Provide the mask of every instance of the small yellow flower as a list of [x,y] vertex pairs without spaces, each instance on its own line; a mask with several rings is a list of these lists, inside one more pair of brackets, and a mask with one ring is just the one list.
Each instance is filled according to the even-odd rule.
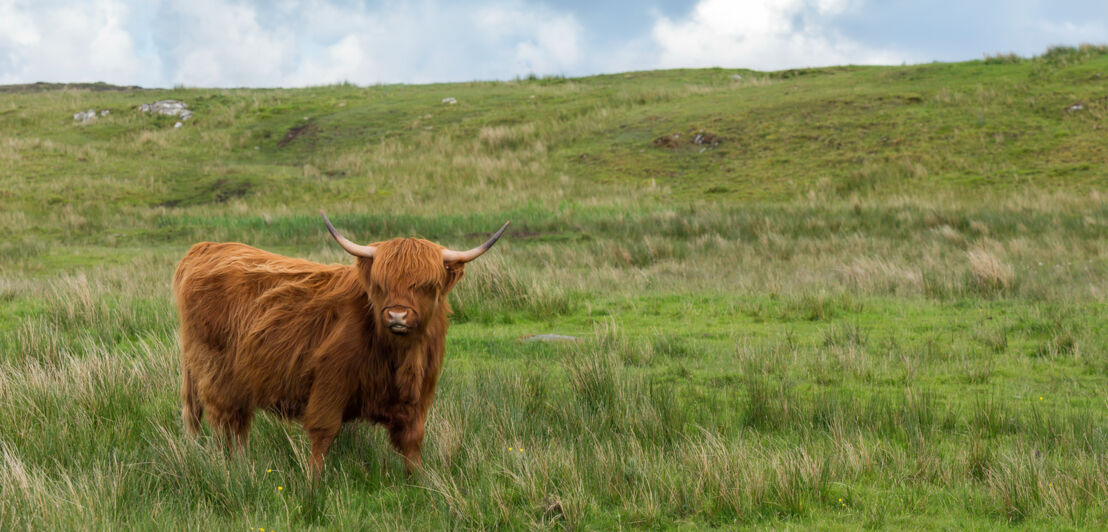
[[1043,401],[1043,397],[1041,395],[1039,398],[1040,401]]
[[277,490],[278,488],[278,492],[279,491],[283,490],[283,487],[282,486],[278,486]]
[[522,453],[525,450],[522,448],[517,449]]
[[842,500],[844,499],[840,498],[839,497],[838,502],[842,503],[844,501]]
[[272,472],[272,469],[266,469],[268,470],[265,472],[270,473]]
[[507,448],[510,450],[508,451],[512,451],[514,449],[511,447]]

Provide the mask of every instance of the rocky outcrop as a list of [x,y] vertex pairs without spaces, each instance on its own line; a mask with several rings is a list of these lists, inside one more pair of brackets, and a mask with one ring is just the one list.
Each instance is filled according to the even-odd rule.
[[171,116],[177,116],[183,121],[189,119],[193,114],[186,103],[175,100],[161,100],[156,102],[148,104],[143,104],[138,107],[141,112],[152,113]]
[[[87,124],[97,119],[98,113],[93,109],[89,109],[88,111],[80,112],[73,115],[73,119],[80,122],[82,124]],[[102,117],[109,115],[110,111],[111,110],[101,110],[98,115]]]

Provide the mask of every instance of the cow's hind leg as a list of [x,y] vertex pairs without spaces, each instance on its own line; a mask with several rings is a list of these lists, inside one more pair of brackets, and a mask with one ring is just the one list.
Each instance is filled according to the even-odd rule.
[[244,451],[248,441],[248,436],[254,413],[248,408],[237,407],[223,408],[217,408],[209,406],[210,417],[213,425],[222,436],[225,444],[230,451],[240,453]]
[[204,412],[204,408],[200,398],[197,380],[198,375],[197,370],[204,368],[217,354],[205,346],[202,342],[196,341],[193,334],[183,327],[181,332],[182,366],[182,382],[180,392],[182,403],[181,413],[185,428],[188,433],[195,435],[199,433],[200,425]]
[[203,406],[200,402],[195,380],[191,373],[186,367],[182,371],[182,385],[181,389],[182,407],[182,416],[187,432],[192,435],[196,435],[199,433],[201,421],[204,413]]

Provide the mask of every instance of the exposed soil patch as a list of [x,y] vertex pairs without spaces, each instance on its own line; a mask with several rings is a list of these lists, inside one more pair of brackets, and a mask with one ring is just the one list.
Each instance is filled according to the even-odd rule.
[[659,137],[653,140],[651,144],[655,147],[667,149],[676,149],[690,144],[707,148],[712,148],[716,147],[724,141],[721,136],[705,131],[696,131],[689,134],[675,133]]
[[706,132],[698,132],[693,137],[692,144],[698,145],[715,147],[719,145],[722,140],[719,136]]
[[673,134],[667,135],[657,138],[652,141],[652,145],[656,147],[672,149],[678,148],[681,144],[680,133],[675,133]]
[[285,135],[277,144],[278,148],[283,148],[298,138],[302,137],[311,136],[318,132],[318,128],[314,124],[306,123],[301,125],[295,126],[289,129]]

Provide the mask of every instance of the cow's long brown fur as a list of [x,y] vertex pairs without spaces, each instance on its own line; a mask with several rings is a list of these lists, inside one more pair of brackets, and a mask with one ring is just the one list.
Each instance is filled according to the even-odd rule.
[[[463,274],[463,264],[443,264],[441,246],[421,239],[398,239],[379,243],[373,259],[357,258],[354,266],[326,265],[280,256],[238,243],[199,243],[192,247],[177,267],[173,284],[181,320],[183,416],[188,429],[195,434],[205,413],[233,447],[244,445],[255,410],[260,408],[302,421],[311,439],[311,467],[317,474],[327,449],[344,421],[366,420],[382,424],[389,432],[392,443],[404,457],[410,472],[419,468],[425,419],[442,365],[449,309],[445,296]],[[386,328],[382,310],[396,305],[412,309],[419,318],[418,326],[407,335],[394,335]]]

